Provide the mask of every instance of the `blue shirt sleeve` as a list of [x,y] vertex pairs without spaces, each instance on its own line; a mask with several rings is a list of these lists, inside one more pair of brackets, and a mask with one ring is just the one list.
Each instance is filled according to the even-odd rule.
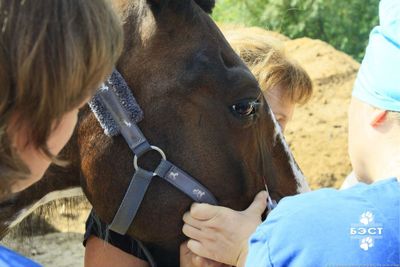
[[0,246],[0,267],[41,267],[40,265],[27,258],[23,257],[23,256],[12,251],[4,247]]
[[286,266],[319,266],[368,265],[379,266],[400,264],[400,186],[396,179],[390,179],[371,185],[361,184],[346,190],[340,191],[332,189],[324,189],[292,197],[283,198],[277,207],[259,227],[249,240],[249,251],[245,267]]

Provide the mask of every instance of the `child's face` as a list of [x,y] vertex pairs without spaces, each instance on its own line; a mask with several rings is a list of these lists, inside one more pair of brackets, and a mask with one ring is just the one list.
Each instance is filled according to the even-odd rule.
[[282,129],[284,131],[288,122],[292,119],[293,114],[295,105],[290,99],[285,96],[284,91],[280,86],[278,86],[264,91],[264,95],[270,107]]
[[[51,161],[36,148],[32,145],[25,146],[26,142],[26,138],[22,128],[19,132],[13,133],[14,139],[14,145],[20,158],[21,158],[30,170],[31,174],[28,179],[22,179],[16,180],[11,189],[12,192],[17,192],[26,188],[40,179],[44,174],[51,163]],[[77,121],[78,112],[80,107],[78,107],[64,115],[58,126],[54,129],[47,142],[50,151],[53,155],[57,155],[69,140],[75,128]]]

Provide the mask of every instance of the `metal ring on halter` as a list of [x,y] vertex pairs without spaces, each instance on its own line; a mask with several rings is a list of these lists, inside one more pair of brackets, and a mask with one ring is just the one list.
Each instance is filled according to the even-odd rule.
[[[150,151],[153,150],[158,152],[164,161],[165,159],[166,161],[166,156],[162,149],[158,148],[160,147],[154,146],[150,146],[151,148],[152,149],[148,151]],[[136,171],[139,169],[138,162],[137,164],[138,159],[137,155],[134,155],[133,164]]]

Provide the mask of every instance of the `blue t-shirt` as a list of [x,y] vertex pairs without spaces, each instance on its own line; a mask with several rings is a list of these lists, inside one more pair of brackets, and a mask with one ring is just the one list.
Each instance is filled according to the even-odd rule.
[[250,238],[249,243],[249,252],[246,263],[246,267],[287,266],[311,267],[328,266],[400,266],[400,184],[397,179],[392,178],[369,185],[361,183],[346,190],[324,189],[282,199],[278,205]]
[[0,267],[40,267],[40,265],[8,249],[4,247],[0,246]]

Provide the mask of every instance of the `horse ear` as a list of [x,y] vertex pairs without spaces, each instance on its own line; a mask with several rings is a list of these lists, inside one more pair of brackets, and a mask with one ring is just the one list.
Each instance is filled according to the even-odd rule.
[[147,2],[152,9],[153,11],[160,10],[162,6],[167,5],[169,1],[170,0],[147,0]]
[[213,9],[215,5],[215,0],[195,0],[196,3],[207,13],[211,14]]
[[[213,9],[215,5],[215,0],[194,0],[196,3],[198,5],[207,13],[211,14]],[[169,4],[167,3],[171,0],[147,0],[148,3],[153,7],[159,8],[165,4]],[[180,1],[182,0],[178,0]]]

